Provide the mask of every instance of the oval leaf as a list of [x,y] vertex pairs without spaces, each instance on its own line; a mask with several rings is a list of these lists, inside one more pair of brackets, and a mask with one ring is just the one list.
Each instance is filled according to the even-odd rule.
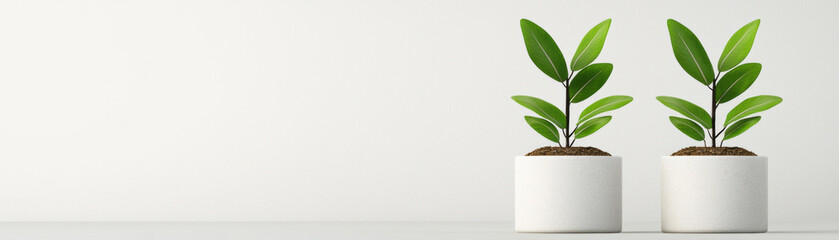
[[531,59],[538,68],[553,79],[559,81],[565,81],[568,77],[567,69],[565,60],[561,52],[552,37],[543,29],[534,23],[526,19],[521,19],[520,23],[527,51]]
[[745,59],[751,49],[760,23],[760,18],[747,24],[738,30],[730,39],[727,43],[718,62],[718,70],[722,72],[733,68]]
[[734,123],[726,129],[724,139],[722,140],[727,140],[731,138],[735,137],[741,134],[753,126],[758,123],[761,118],[760,116],[755,116],[757,117],[752,117],[743,119]]
[[611,23],[611,19],[607,19],[598,24],[587,33],[581,41],[574,56],[573,57],[570,65],[571,71],[576,71],[582,69],[595,60],[600,53],[604,44]]
[[512,99],[521,105],[533,111],[543,118],[547,119],[555,124],[559,127],[563,129],[567,127],[565,114],[562,111],[552,104],[538,98],[527,96],[518,95],[520,96],[513,96]]
[[578,124],[587,120],[597,115],[605,112],[614,110],[624,106],[631,102],[634,98],[627,96],[615,95],[617,96],[610,96],[599,100],[593,103],[581,112],[578,122]]
[[573,103],[577,103],[582,101],[593,95],[595,93],[603,86],[608,79],[613,69],[613,65],[609,63],[599,63],[590,65],[580,71],[572,80],[569,87],[570,101]]
[[674,54],[678,62],[685,71],[691,76],[706,86],[712,83],[714,78],[713,68],[705,50],[698,38],[686,27],[680,23],[672,19],[668,19],[667,23],[670,36],[671,44]]
[[711,129],[711,118],[709,114],[702,108],[696,105],[685,100],[673,97],[664,96],[660,96],[655,98],[666,106],[693,120],[697,122],[706,129]]
[[766,95],[762,95],[749,98],[745,100],[732,109],[728,114],[724,125],[727,126],[731,123],[755,113],[767,110],[782,102],[782,98],[776,96]]
[[536,117],[529,116],[525,116],[526,122],[537,132],[546,138],[554,142],[558,143],[559,139],[559,133],[553,124],[544,119]]
[[688,119],[671,116],[669,118],[672,124],[679,130],[691,138],[698,141],[702,141],[705,137],[705,133],[703,129],[695,122]]
[[719,81],[716,86],[716,98],[719,103],[725,103],[737,97],[749,88],[758,76],[762,68],[761,64],[757,63],[747,63],[741,65],[726,73]]
[[580,139],[592,134],[604,126],[609,123],[612,117],[610,116],[605,116],[601,117],[595,118],[584,123],[577,128],[574,132],[576,139]]

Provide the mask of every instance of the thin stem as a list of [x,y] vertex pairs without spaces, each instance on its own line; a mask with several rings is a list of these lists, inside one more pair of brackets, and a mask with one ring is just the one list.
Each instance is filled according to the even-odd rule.
[[[565,89],[566,97],[566,128],[562,129],[560,129],[565,140],[566,146],[564,147],[569,147],[571,143],[569,141],[570,133],[568,132],[569,124],[568,125],[569,118],[567,114],[568,114],[569,106],[568,107],[569,101],[569,88],[570,80],[574,73],[573,70],[565,81],[560,81],[560,82]],[[559,144],[559,147],[563,147],[561,139],[558,139],[557,143]]]
[[[572,143],[571,140],[571,133],[567,131],[571,128],[571,90],[569,87],[571,84],[571,79],[574,75],[574,71],[572,71],[565,80],[564,82],[560,82],[565,89],[565,127],[562,131],[562,136],[565,137],[565,147],[571,147]],[[562,143],[558,145],[562,148]]]
[[712,127],[710,135],[712,143],[712,147],[716,147],[716,126],[715,122],[716,116],[716,105],[714,96],[716,91],[715,86],[714,86],[712,90],[712,105],[711,112],[712,110],[711,117],[711,123]]
[[716,137],[720,136],[725,130],[726,130],[727,126],[724,126],[723,129],[722,129],[717,133],[716,134],[715,138]]
[[[713,139],[713,134],[710,129],[706,129],[706,134]],[[704,141],[705,141],[704,137],[703,140]],[[706,145],[707,147],[707,142]]]
[[[561,139],[563,138],[558,135],[557,136],[557,140],[556,142],[561,149],[562,145],[563,147]],[[563,133],[562,129],[560,129],[560,133],[564,136],[564,131]]]
[[711,132],[710,138],[711,136],[712,147],[716,147],[716,139],[718,135],[716,129],[716,110],[719,104],[717,103],[716,96],[716,90],[717,80],[719,76],[719,72],[713,80],[711,90],[712,94],[711,95],[711,123],[712,127]]
[[571,147],[573,144],[570,139],[571,132],[569,132],[570,128],[570,114],[571,116],[570,109],[570,80],[573,76],[574,75],[574,71],[572,71],[569,76],[566,80],[564,84],[565,88],[566,102],[566,107],[565,111],[566,119],[566,128],[564,129],[565,135],[566,148],[567,147]]

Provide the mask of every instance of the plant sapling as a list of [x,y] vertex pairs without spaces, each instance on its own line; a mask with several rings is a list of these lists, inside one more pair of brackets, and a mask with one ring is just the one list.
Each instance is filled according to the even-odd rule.
[[563,86],[565,95],[564,111],[552,104],[539,98],[520,95],[511,97],[514,101],[536,113],[540,117],[530,116],[525,116],[525,121],[537,132],[549,140],[562,146],[563,139],[566,147],[572,147],[576,140],[590,135],[597,131],[610,122],[611,116],[597,116],[600,114],[620,108],[632,101],[632,97],[619,95],[607,97],[594,102],[582,111],[573,127],[570,123],[572,103],[580,103],[595,94],[607,81],[613,69],[613,65],[609,63],[592,63],[601,52],[612,20],[608,19],[593,27],[583,38],[570,62],[570,74],[564,57],[551,36],[541,27],[526,19],[521,19],[520,23],[528,55],[538,69]]
[[710,90],[710,114],[697,105],[682,99],[666,96],[656,97],[659,102],[688,118],[671,116],[670,121],[677,129],[692,139],[705,142],[707,148],[706,134],[710,139],[711,147],[722,146],[724,141],[740,135],[760,121],[761,117],[757,116],[749,117],[753,114],[770,109],[782,101],[780,97],[768,95],[761,95],[745,99],[728,113],[721,129],[716,125],[717,111],[720,105],[728,102],[739,96],[751,86],[757,78],[762,68],[760,63],[748,63],[740,64],[746,57],[751,49],[760,23],[759,19],[749,23],[738,30],[730,39],[726,45],[718,61],[716,74],[703,46],[691,30],[673,19],[669,19],[667,23],[673,52],[679,64],[688,74]]

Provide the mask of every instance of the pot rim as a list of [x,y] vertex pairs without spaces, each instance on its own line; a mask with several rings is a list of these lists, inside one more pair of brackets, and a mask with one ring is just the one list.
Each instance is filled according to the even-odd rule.
[[732,155],[690,155],[688,156],[662,156],[663,159],[672,158],[769,158],[766,156],[762,156],[760,155],[756,156],[752,156]]
[[607,158],[618,159],[622,157],[620,156],[604,156],[584,155],[542,155],[540,156],[516,156],[516,158]]

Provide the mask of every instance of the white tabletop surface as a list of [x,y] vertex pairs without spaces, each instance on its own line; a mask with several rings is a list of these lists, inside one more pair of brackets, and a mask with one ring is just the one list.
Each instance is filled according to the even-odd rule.
[[515,233],[511,222],[433,222],[399,223],[382,222],[376,223],[328,222],[142,222],[1,222],[0,227],[0,239],[60,239],[64,240],[83,239],[233,239],[241,240],[254,239],[450,239],[502,239],[506,240],[521,239],[796,239],[839,239],[839,222],[825,223],[785,223],[771,224],[769,233],[752,234],[661,234],[657,223],[625,223],[623,233],[597,234],[549,234]]

